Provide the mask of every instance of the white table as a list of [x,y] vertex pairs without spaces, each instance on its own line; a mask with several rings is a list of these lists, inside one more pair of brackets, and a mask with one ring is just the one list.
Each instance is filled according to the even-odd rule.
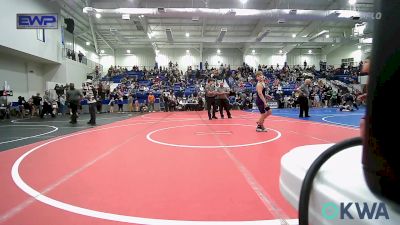
[[[358,146],[343,151],[335,155],[324,164],[321,168],[313,183],[313,187],[309,207],[309,223],[313,225],[330,225],[335,224],[346,225],[350,224],[355,225],[375,225],[379,224],[386,225],[400,225],[400,206],[377,198],[368,188],[364,178],[361,161],[362,151],[362,147]],[[325,144],[321,145],[313,145],[298,147],[292,150],[283,156],[281,160],[280,190],[284,197],[289,201],[291,205],[298,209],[299,198],[301,186],[307,170],[315,159],[324,151],[329,148],[333,144]],[[371,210],[374,202],[380,203],[384,203],[390,219],[388,220],[382,216],[377,219],[370,220],[366,218],[360,220],[355,203],[358,202],[363,210],[363,203],[366,202]],[[339,207],[341,202],[347,204],[353,202],[348,211],[354,217],[353,221],[347,217],[340,219],[340,208],[338,216],[331,220],[326,219],[322,215],[322,208],[327,202],[332,202]],[[332,215],[333,210],[327,209],[327,215]],[[375,210],[374,219],[377,211]]]

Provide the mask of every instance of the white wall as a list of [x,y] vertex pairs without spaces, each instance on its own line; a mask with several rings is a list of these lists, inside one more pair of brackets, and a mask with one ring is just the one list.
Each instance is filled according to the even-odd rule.
[[74,61],[66,59],[61,65],[48,65],[44,66],[44,82],[52,82],[65,84],[68,83],[74,83],[77,88],[81,87],[81,84],[88,79],[86,75],[92,71],[92,69],[81,63]]
[[80,87],[83,82],[87,80],[87,74],[93,71],[85,65],[74,61],[68,60],[67,59],[65,63],[66,69],[66,82],[69,83],[74,83],[75,85],[75,87]]
[[238,49],[227,49],[221,48],[221,53],[217,55],[217,49],[204,49],[203,52],[203,64],[207,61],[209,65],[209,68],[213,67],[215,68],[216,66],[218,69],[221,64],[231,65],[231,69],[237,69],[237,67],[241,66],[243,62],[243,56],[242,52]]
[[116,65],[115,61],[115,57],[112,55],[100,55],[100,58],[99,62],[103,67],[103,74],[106,74],[108,70],[109,67],[112,66]]
[[370,48],[360,49],[358,49],[358,45],[345,45],[331,52],[327,55],[327,65],[333,65],[336,67],[340,67],[342,58],[343,59],[350,58],[354,58],[355,67],[362,60],[366,57],[366,53],[370,50]]
[[189,53],[186,52],[186,49],[160,49],[158,55],[155,54],[153,49],[149,48],[144,48],[142,49],[130,49],[132,53],[128,54],[126,53],[126,49],[118,49],[115,53],[115,57],[111,55],[104,55],[100,57],[100,62],[103,66],[104,70],[108,70],[111,65],[115,65],[131,69],[133,65],[139,66],[141,70],[144,66],[148,69],[154,67],[156,60],[159,66],[167,67],[170,61],[177,63],[180,70],[185,71],[189,65],[190,66],[195,69],[199,66],[200,61],[200,54],[197,50],[193,49],[189,49]]
[[28,98],[38,92],[42,93],[44,90],[44,86],[43,65],[38,63],[28,62],[18,57],[10,57],[4,54],[0,54],[0,87],[2,88],[5,80],[13,91],[14,96],[9,98],[12,101],[16,101],[19,95]]
[[0,54],[0,87],[2,88],[5,80],[14,92],[14,96],[9,98],[12,101],[16,101],[18,96],[22,96],[27,98],[40,92],[42,96],[46,88],[46,82],[52,82],[65,84],[68,83],[75,83],[78,89],[86,79],[87,73],[91,72],[91,69],[83,64],[70,60],[63,61],[62,64],[45,64],[33,62],[29,60],[26,60],[17,56],[9,57],[9,55],[4,54]]
[[1,14],[0,26],[2,30],[0,37],[0,44],[7,47],[52,61],[57,62],[61,59],[61,51],[62,53],[60,22],[59,25],[59,29],[49,29],[45,30],[45,42],[37,41],[37,33],[36,29],[16,29],[16,13],[57,13],[60,11],[56,1],[52,2],[39,0],[14,0],[12,1],[2,1],[2,5],[0,8],[0,16]]
[[[112,65],[127,67],[129,70],[133,65],[146,66],[146,68],[153,68],[156,60],[157,60],[159,66],[168,66],[169,60],[174,63],[178,62],[178,66],[180,70],[186,71],[187,67],[192,66],[195,70],[201,61],[200,54],[196,49],[189,49],[190,53],[186,54],[186,49],[161,49],[157,57],[152,49],[148,49],[141,49],[131,50],[131,54],[126,54],[126,50],[117,50],[115,58],[110,54],[100,56],[100,64],[102,64],[105,71]],[[206,61],[208,61],[210,67],[218,67],[222,64],[231,65],[232,70],[243,64],[243,55],[241,51],[237,49],[221,49],[221,53],[217,55],[217,49],[203,49],[203,66]]]
[[134,65],[139,66],[141,70],[144,66],[148,69],[154,67],[155,61],[155,54],[153,49],[151,48],[144,48],[140,49],[128,49],[132,52],[129,54],[125,53],[127,49],[120,49],[116,50],[115,55],[116,62],[114,63],[118,66],[126,67],[130,70]]
[[322,54],[320,49],[311,49],[313,54],[309,54],[308,51],[310,49],[294,49],[289,53],[287,55],[287,61],[289,65],[298,65],[303,66],[305,60],[307,63],[307,65],[311,67],[311,66],[315,65],[316,69],[319,70],[320,65],[319,67],[320,62],[322,59]]
[[[193,49],[161,49],[157,56],[156,55],[156,60],[160,67],[161,66],[168,66],[170,60],[173,64],[178,63],[178,68],[183,71],[187,70],[188,66],[192,66],[192,69],[196,69],[199,68],[200,61],[201,61],[200,57],[200,53],[197,50]],[[189,50],[189,53],[186,53],[186,50]]]
[[286,54],[280,54],[278,49],[256,49],[255,53],[249,53],[244,56],[246,62],[249,66],[257,68],[259,64],[264,65],[269,65],[267,66],[273,65],[275,68],[278,63],[282,67],[286,61],[290,65],[299,65],[303,66],[305,60],[309,66],[315,65],[318,70],[319,68],[319,64],[322,56],[320,49],[311,49],[313,54],[309,54],[308,51],[310,49],[293,49],[290,53]]
[[245,55],[245,62],[250,66],[258,69],[258,65],[268,65],[268,66],[272,65],[275,67],[278,63],[282,69],[283,64],[286,62],[287,58],[286,54],[279,54],[279,50],[273,49],[254,49],[256,50],[254,54],[253,53],[249,53]]

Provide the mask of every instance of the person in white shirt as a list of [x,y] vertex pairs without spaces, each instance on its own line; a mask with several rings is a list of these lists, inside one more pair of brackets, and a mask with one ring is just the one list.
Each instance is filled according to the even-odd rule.
[[93,89],[91,88],[87,91],[86,98],[89,105],[90,120],[86,123],[92,125],[96,125],[96,102],[97,102],[93,92]]

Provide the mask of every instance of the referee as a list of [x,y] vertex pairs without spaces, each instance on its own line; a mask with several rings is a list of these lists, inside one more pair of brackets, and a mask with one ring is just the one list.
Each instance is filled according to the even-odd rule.
[[[310,117],[309,114],[309,100],[310,90],[309,90],[311,83],[312,83],[310,79],[306,79],[305,81],[297,90],[299,93],[298,101],[300,105],[300,112],[299,117],[302,118],[305,116],[306,117]],[[305,115],[303,117],[303,111]]]
[[[217,94],[215,90],[216,88],[213,79],[209,79],[208,82],[208,83],[205,88],[206,95],[206,99],[208,114],[209,120],[215,119],[219,119],[215,116],[216,112],[216,106],[215,97]],[[213,108],[212,115],[211,112],[211,106]]]
[[225,109],[226,112],[229,119],[233,117],[231,117],[230,108],[229,110],[230,106],[229,101],[227,95],[229,95],[229,91],[228,88],[224,87],[224,83],[222,81],[217,89],[217,96],[216,98],[219,105],[219,108],[221,119],[225,119],[224,118],[223,110]]

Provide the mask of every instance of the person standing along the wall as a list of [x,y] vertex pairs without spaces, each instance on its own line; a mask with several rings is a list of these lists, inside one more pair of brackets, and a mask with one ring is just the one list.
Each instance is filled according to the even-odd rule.
[[65,101],[66,103],[65,95],[61,95],[59,98],[59,114],[60,112],[63,117],[65,114]]
[[52,104],[52,100],[50,94],[48,90],[46,90],[43,99],[43,104],[42,109],[40,113],[40,118],[44,118],[44,115],[47,114],[51,114],[51,117],[55,118],[55,114],[53,112]]
[[68,102],[72,112],[70,124],[76,124],[77,122],[77,112],[80,101],[82,97],[82,93],[74,87],[74,83],[70,83],[69,87],[70,87],[68,91],[67,92],[67,100]]
[[93,92],[93,88],[90,88],[88,91],[86,96],[89,106],[90,120],[86,123],[92,125],[96,125],[96,102],[97,102]]
[[83,52],[82,54],[79,50],[78,56],[79,62],[82,63],[83,55],[84,57]]
[[121,113],[123,112],[123,97],[121,94],[118,99],[118,103],[117,101],[118,105],[118,112]]
[[33,110],[32,117],[34,114],[38,114],[36,115],[40,116],[42,110],[41,107],[42,98],[40,97],[40,93],[36,93],[38,94],[36,96],[32,96],[33,104],[34,108],[33,106]]
[[305,115],[305,117],[310,117],[309,114],[309,100],[310,90],[310,86],[312,82],[310,79],[306,79],[305,81],[297,90],[299,93],[298,101],[300,105],[300,112],[299,117],[302,118],[303,116],[303,111]]
[[134,105],[133,100],[133,96],[131,95],[129,95],[128,100],[129,112],[133,112],[133,105],[134,107],[133,103]]
[[155,97],[151,91],[148,96],[149,112],[154,112]]

